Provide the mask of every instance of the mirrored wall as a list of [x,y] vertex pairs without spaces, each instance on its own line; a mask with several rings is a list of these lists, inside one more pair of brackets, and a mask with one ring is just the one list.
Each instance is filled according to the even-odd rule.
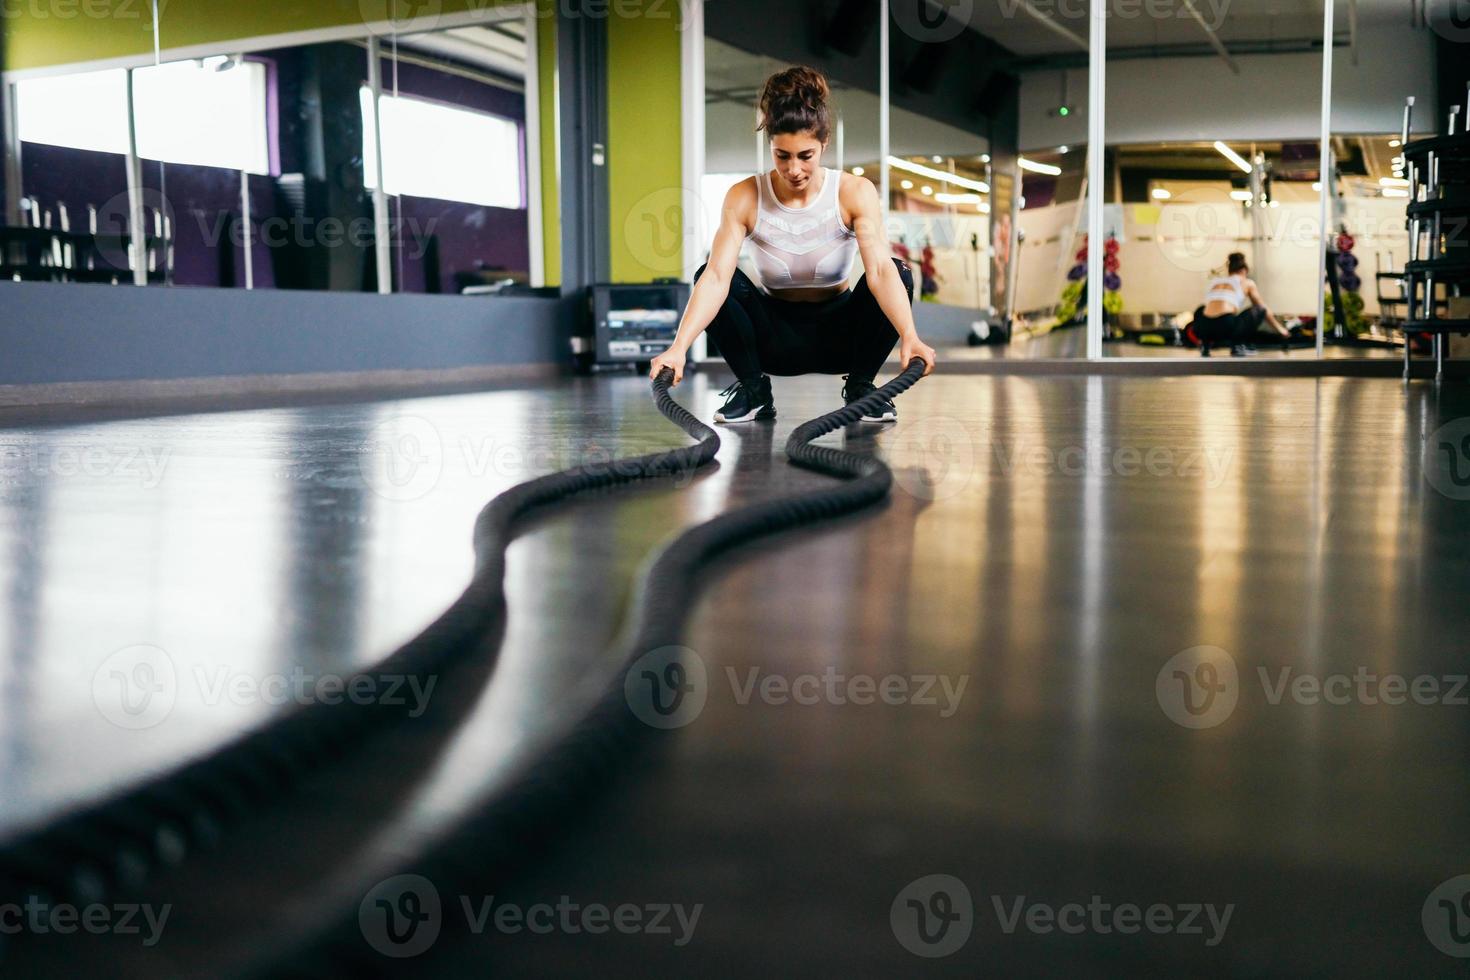
[[16,125],[7,150],[19,183],[5,226],[5,278],[96,283],[461,294],[495,293],[541,284],[545,276],[532,254],[540,235],[538,108],[534,10],[523,5],[489,6],[468,14],[375,22],[301,32],[299,45],[287,34],[171,51],[172,21],[189,13],[162,4],[154,53],[80,71],[60,65],[8,75]]

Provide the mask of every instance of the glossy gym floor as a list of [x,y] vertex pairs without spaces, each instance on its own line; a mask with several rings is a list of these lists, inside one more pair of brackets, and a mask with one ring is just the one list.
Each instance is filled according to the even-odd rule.
[[[900,398],[898,425],[852,427],[824,441],[885,458],[896,478],[885,508],[752,545],[712,569],[685,640],[708,672],[703,710],[640,754],[491,903],[553,910],[580,928],[473,927],[489,896],[438,888],[445,928],[433,947],[392,967],[407,976],[1235,976],[1455,976],[1462,962],[1436,950],[1437,887],[1470,869],[1465,666],[1470,495],[1457,453],[1470,403],[1464,384],[1337,378],[970,376],[938,372]],[[5,688],[0,697],[0,834],[11,834],[205,751],[290,707],[295,684],[362,666],[406,640],[457,596],[471,570],[470,532],[477,512],[500,489],[567,465],[672,447],[688,441],[654,410],[644,377],[579,378],[459,395],[5,429],[0,432],[0,566]],[[839,378],[775,378],[776,423],[722,428],[717,465],[680,484],[599,492],[532,522],[510,549],[504,642],[424,703],[423,725],[369,745],[277,806],[261,809],[213,853],[140,886],[139,901],[171,909],[164,938],[65,936],[16,948],[15,976],[221,977],[246,973],[264,949],[308,934],[447,834],[614,674],[605,652],[623,620],[639,566],[660,542],[727,509],[829,481],[787,465],[781,449],[793,425],[838,407]],[[727,377],[698,371],[674,396],[708,420]],[[961,944],[934,959],[924,913]],[[931,875],[950,876],[943,900],[908,901]],[[649,928],[608,927],[620,908]]]

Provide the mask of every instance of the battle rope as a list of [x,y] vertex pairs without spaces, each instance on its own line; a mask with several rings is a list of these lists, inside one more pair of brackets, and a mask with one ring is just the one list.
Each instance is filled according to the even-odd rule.
[[[621,762],[653,729],[633,710],[624,686],[628,674],[646,655],[677,646],[698,594],[697,575],[700,568],[721,553],[759,537],[859,510],[885,498],[893,481],[890,469],[879,459],[810,443],[878,408],[879,401],[903,393],[924,375],[924,361],[915,357],[898,377],[848,406],[797,426],[784,447],[792,463],[845,479],[841,484],[746,506],[685,531],[656,554],[640,577],[630,628],[614,646],[621,668],[591,709],[566,729],[552,747],[511,779],[510,784],[409,867],[392,872],[421,875],[439,888],[463,894],[478,889],[497,890],[510,872],[523,865],[555,836],[554,829],[615,778]],[[297,943],[284,943],[263,957],[249,976],[303,978],[389,976],[401,962],[374,950],[365,939],[359,917],[360,895],[333,912],[327,925]],[[660,411],[694,435],[683,416],[672,415],[668,388],[673,375],[667,368],[652,383]],[[445,914],[443,925],[449,927],[456,917]],[[690,417],[693,427],[714,433]]]
[[[316,701],[179,767],[34,830],[24,831],[0,844],[0,895],[39,897],[50,903],[102,901],[120,887],[136,885],[161,867],[175,864],[218,841],[225,829],[243,815],[277,799],[366,736],[410,717],[408,705]],[[388,657],[344,682],[344,689],[353,690],[354,678],[371,678],[370,690],[386,690],[394,680],[439,676],[480,646],[503,625],[505,556],[514,524],[531,511],[590,490],[691,471],[712,461],[720,445],[719,437],[674,400],[663,385],[655,390],[659,410],[698,443],[667,451],[571,468],[521,483],[499,494],[479,513],[474,530],[475,569],[467,589],[437,620]]]

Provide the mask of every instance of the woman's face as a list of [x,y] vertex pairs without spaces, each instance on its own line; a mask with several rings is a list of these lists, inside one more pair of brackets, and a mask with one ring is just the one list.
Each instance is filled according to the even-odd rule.
[[794,134],[782,134],[772,137],[771,144],[776,171],[791,191],[801,192],[811,186],[819,167],[824,144],[818,141],[810,131]]

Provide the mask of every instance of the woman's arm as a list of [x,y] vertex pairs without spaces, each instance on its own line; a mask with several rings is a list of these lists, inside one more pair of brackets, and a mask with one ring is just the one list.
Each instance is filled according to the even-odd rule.
[[1265,319],[1272,328],[1284,336],[1290,336],[1290,331],[1285,328],[1274,315],[1265,303],[1253,280],[1248,280],[1246,286],[1246,293],[1253,305],[1261,306],[1265,311]]
[[674,384],[678,384],[682,377],[685,358],[694,341],[710,324],[725,302],[737,263],[742,242],[747,235],[746,217],[754,203],[754,179],[748,179],[730,187],[723,202],[720,225],[715,234],[709,259],[694,286],[673,341],[668,349],[650,363],[650,377],[654,378],[665,365],[675,370]]
[[839,190],[842,203],[850,213],[869,290],[900,337],[900,361],[905,367],[915,355],[926,361],[925,375],[932,371],[935,363],[935,351],[919,339],[914,322],[909,297],[892,257],[882,220],[882,213],[877,189],[867,179],[843,173]]

